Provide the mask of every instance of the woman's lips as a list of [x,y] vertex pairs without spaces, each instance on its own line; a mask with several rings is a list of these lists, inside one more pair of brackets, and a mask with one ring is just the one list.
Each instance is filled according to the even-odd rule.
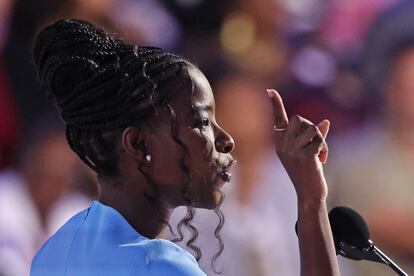
[[227,171],[224,171],[220,173],[220,176],[222,180],[226,182],[230,182],[231,181],[231,177],[232,177],[231,173]]
[[237,162],[236,160],[232,160],[219,174],[221,178],[224,182],[230,182],[231,180],[232,174],[231,176],[230,170]]

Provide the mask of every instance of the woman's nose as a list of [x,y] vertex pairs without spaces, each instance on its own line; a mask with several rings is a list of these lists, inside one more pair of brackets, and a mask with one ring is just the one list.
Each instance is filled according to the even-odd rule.
[[230,134],[229,134],[224,130],[220,128],[219,131],[220,132],[218,136],[216,137],[215,144],[216,150],[219,152],[225,153],[229,153],[233,151],[235,146],[235,143],[233,139]]

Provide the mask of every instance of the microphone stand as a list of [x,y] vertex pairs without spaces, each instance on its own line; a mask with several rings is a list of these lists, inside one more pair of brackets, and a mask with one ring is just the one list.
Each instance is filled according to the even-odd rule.
[[385,264],[388,266],[400,276],[407,276],[409,275],[405,272],[394,262],[387,256],[378,248],[373,244],[371,240],[368,241],[370,245],[366,248],[361,249],[357,247],[348,245],[348,244],[342,241],[339,241],[338,246],[339,246],[339,250],[337,253],[347,258],[355,260],[367,260]]
[[371,247],[373,252],[383,259],[383,262],[387,265],[399,275],[403,276],[407,276],[409,275],[405,272],[394,262],[387,256],[378,248],[373,244],[371,240],[369,240],[370,244],[371,244],[370,247]]

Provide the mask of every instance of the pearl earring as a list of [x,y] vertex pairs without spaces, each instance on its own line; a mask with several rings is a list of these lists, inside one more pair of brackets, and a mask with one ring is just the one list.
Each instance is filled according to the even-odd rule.
[[147,154],[145,157],[146,161],[149,162],[150,162],[152,158],[151,155]]

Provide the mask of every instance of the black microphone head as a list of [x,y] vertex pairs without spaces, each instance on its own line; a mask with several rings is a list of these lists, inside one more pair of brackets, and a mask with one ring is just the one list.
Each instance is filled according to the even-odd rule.
[[342,241],[349,245],[362,249],[370,246],[369,240],[370,236],[369,232],[368,227],[362,216],[352,209],[347,207],[336,207],[331,210],[329,214],[329,218],[333,235],[335,240],[335,244],[340,241]]

